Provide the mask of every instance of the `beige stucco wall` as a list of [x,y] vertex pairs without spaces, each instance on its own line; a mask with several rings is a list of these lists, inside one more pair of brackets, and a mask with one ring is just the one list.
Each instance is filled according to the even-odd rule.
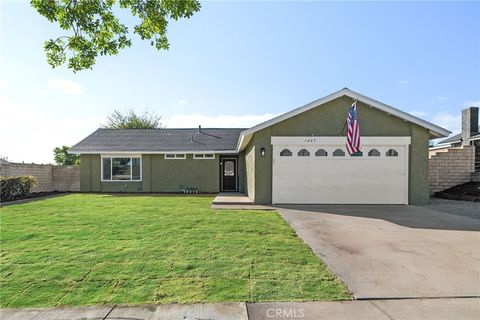
[[429,174],[429,188],[430,194],[444,190],[463,183],[470,182],[472,173],[474,172],[475,160],[475,146],[465,146],[462,148],[457,148],[449,149],[448,152],[440,152],[430,157]]
[[33,164],[15,163],[1,164],[1,176],[21,176],[30,175],[35,177],[38,181],[38,185],[32,188],[32,192],[70,191],[80,191],[80,171],[79,166],[66,166]]
[[[347,97],[342,97],[305,112],[269,127],[255,133],[247,148],[252,148],[259,150],[263,147],[266,151],[266,156],[262,158],[256,151],[254,161],[247,162],[247,166],[253,162],[253,168],[255,176],[254,195],[255,203],[262,204],[271,203],[272,187],[272,155],[271,136],[336,136],[345,135],[345,129],[341,132],[344,127],[348,110],[353,101]],[[409,155],[409,204],[428,204],[428,143],[429,137],[428,130],[399,118],[390,115],[377,109],[358,102],[357,107],[359,118],[360,132],[362,136],[410,136],[412,140]],[[247,167],[247,173],[252,169]]]

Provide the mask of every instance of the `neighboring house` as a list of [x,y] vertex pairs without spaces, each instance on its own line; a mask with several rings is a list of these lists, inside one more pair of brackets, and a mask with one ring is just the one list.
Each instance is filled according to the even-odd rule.
[[430,148],[430,152],[439,152],[446,151],[452,148],[460,148],[466,145],[480,145],[479,120],[479,107],[470,107],[462,110],[462,132],[454,135],[438,142],[436,145]]
[[[70,149],[71,153],[81,154],[81,192],[178,192],[186,188],[196,188],[201,192],[245,192],[256,204],[313,203],[353,203],[424,204],[428,202],[428,140],[448,136],[449,131],[419,118],[348,89],[344,89],[248,129],[173,129],[129,130],[99,129]],[[345,124],[348,110],[356,98],[360,126],[362,155],[350,157],[346,151]]]
[[440,141],[434,146],[429,149],[429,173],[430,193],[439,192],[457,185],[472,181],[480,181],[480,145],[479,122],[479,107],[471,107],[462,110],[462,132]]

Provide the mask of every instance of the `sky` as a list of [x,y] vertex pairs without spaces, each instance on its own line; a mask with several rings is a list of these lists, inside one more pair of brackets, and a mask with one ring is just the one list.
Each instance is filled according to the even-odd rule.
[[[52,163],[54,147],[64,145],[71,146],[104,124],[106,116],[115,109],[132,109],[139,113],[149,110],[158,113],[167,127],[249,127],[346,87],[459,133],[461,125],[461,108],[480,105],[480,2],[277,2],[228,1],[202,2],[202,9],[189,19],[171,22],[168,29],[170,51],[158,51],[132,33],[133,45],[116,56],[99,57],[93,69],[74,73],[65,67],[52,69],[46,62],[43,46],[45,40],[68,34],[35,12],[26,1],[0,1],[0,156],[16,162]],[[132,28],[136,20],[125,13],[120,13],[121,20]]]

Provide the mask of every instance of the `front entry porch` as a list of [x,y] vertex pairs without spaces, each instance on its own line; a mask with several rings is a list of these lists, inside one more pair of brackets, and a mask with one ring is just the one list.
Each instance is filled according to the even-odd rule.
[[273,210],[273,208],[269,206],[255,205],[252,199],[247,196],[246,194],[237,192],[220,192],[215,198],[212,203],[212,209],[234,209],[257,210]]
[[253,205],[253,200],[246,195],[246,194],[238,192],[220,192],[213,201],[212,205],[213,204],[230,205]]

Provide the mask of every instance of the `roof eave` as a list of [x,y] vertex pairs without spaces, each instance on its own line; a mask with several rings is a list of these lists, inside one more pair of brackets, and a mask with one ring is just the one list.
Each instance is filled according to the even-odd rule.
[[419,118],[400,110],[368,97],[347,88],[345,88],[319,99],[286,113],[264,122],[242,132],[239,138],[239,142],[237,147],[237,151],[242,151],[246,146],[252,135],[256,132],[314,108],[340,97],[345,96],[352,98],[390,114],[421,126],[429,130],[430,138],[439,138],[448,136],[451,132],[451,131]]
[[207,153],[220,154],[233,154],[238,152],[235,150],[215,150],[185,151],[180,150],[176,151],[121,151],[104,151],[100,150],[78,151],[73,151],[69,150],[68,153],[73,154],[130,154],[180,154],[178,153],[185,154],[203,154]]

